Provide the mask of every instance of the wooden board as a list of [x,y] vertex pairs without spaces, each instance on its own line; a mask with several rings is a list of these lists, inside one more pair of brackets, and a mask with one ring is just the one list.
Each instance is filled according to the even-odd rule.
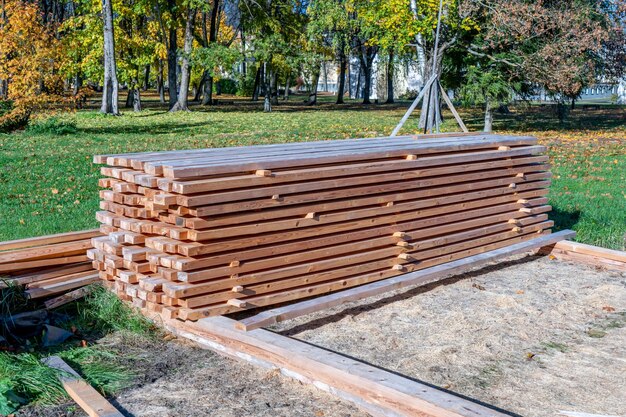
[[111,165],[102,168],[101,201],[97,219],[109,229],[108,236],[95,238],[88,254],[103,281],[114,282],[113,289],[136,306],[162,312],[165,316],[191,320],[318,295],[389,278],[520,242],[548,233],[553,224],[545,215],[550,210],[546,197],[551,175],[544,151],[535,138],[497,135],[451,135],[417,141],[411,137],[261,146],[212,150],[156,152],[96,157],[94,161]]
[[47,366],[62,372],[58,377],[64,388],[73,400],[91,417],[123,417],[123,414],[120,412],[90,385],[77,373],[58,356],[51,356],[41,360]]
[[244,332],[234,329],[234,321],[225,317],[214,317],[193,323],[170,320],[161,321],[164,326],[178,336],[187,338],[219,353],[250,362],[258,366],[277,369],[285,375],[327,391],[353,403],[376,416],[447,417],[504,417],[506,414],[450,392],[439,389],[382,369],[316,346],[260,329],[249,332]]
[[422,270],[402,275],[398,277],[363,286],[310,300],[266,311],[238,322],[237,327],[243,330],[250,330],[269,325],[339,305],[377,295],[390,291],[410,286],[421,285],[448,277],[453,274],[458,274],[466,272],[473,268],[482,266],[509,256],[541,248],[574,237],[576,232],[567,230],[543,236],[534,239],[453,261]]

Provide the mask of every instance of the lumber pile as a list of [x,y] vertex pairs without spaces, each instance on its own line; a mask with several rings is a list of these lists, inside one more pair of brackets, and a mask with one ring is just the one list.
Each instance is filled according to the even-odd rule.
[[461,135],[423,139],[404,137],[347,140],[227,148],[95,156],[94,163],[107,165],[101,168],[101,210],[96,214],[107,235],[91,239],[95,248],[87,251],[102,279],[124,299],[163,316],[191,320],[290,301],[339,290],[441,264],[521,242],[549,232],[547,196],[551,176],[547,157],[535,138],[494,135]]
[[0,288],[5,288],[10,285],[17,285],[24,286],[26,295],[32,299],[47,297],[64,293],[84,286],[99,280],[98,274],[94,271],[91,263],[86,255],[87,250],[91,248],[91,238],[102,236],[98,229],[66,233],[4,242],[0,242]]

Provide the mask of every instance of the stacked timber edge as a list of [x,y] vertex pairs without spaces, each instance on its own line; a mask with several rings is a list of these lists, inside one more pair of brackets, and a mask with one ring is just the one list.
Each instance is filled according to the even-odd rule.
[[550,233],[553,224],[548,218],[547,196],[551,175],[545,150],[534,137],[477,134],[431,138],[401,137],[294,143],[288,144],[95,156],[94,162],[102,165],[101,211],[96,214],[106,236],[92,238],[93,248],[87,253],[105,283],[124,299],[166,318],[193,320],[320,295],[400,275],[519,243]]
[[[76,290],[91,283],[99,281],[99,276],[93,269],[91,264],[85,252],[92,247],[91,238],[103,236],[98,229],[64,233],[10,241],[0,242],[0,289],[12,286],[24,286],[26,295],[31,299],[36,299],[59,295],[71,290]],[[106,233],[113,231],[102,226],[101,230]]]

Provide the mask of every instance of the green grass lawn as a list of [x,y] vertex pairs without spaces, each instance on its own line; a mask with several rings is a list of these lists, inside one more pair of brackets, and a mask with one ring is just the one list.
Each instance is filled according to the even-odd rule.
[[[284,142],[380,136],[387,135],[404,113],[407,103],[390,106],[363,106],[352,104],[338,107],[325,102],[316,107],[308,107],[298,103],[276,107],[273,113],[268,114],[258,111],[260,104],[221,106],[207,110],[170,114],[158,108],[135,114],[126,111],[121,117],[108,117],[91,110],[57,115],[59,122],[0,137],[0,241],[95,227],[94,213],[98,208],[98,167],[91,163],[93,154],[230,146]],[[572,228],[580,232],[577,240],[606,247],[623,249],[626,228],[626,109],[622,107],[608,106],[599,110],[574,110],[566,123],[559,124],[548,107],[518,108],[511,114],[497,116],[495,130],[501,132],[536,135],[551,148],[555,177],[550,198],[558,228]],[[471,130],[480,130],[481,116],[480,111],[464,111],[462,115]],[[417,132],[415,116],[405,126],[404,133]],[[65,122],[76,125],[64,134],[58,125]],[[448,117],[443,130],[456,130],[453,120]]]

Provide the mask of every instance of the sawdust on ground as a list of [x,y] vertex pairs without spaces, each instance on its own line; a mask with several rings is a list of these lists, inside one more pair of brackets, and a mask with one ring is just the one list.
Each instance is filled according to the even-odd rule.
[[273,328],[280,332],[450,390],[524,416],[543,417],[559,415],[559,410],[626,416],[626,275],[542,257],[520,257],[432,285],[369,299],[282,323]]
[[[105,337],[99,343],[118,353],[122,364],[136,371],[138,378],[135,385],[109,400],[127,417],[322,417],[367,417],[367,414],[331,395],[283,376],[276,371],[267,370],[221,356],[211,351],[202,349],[183,339],[165,340],[160,338],[152,340],[128,334],[117,334]],[[54,407],[27,407],[17,412],[16,417],[86,417],[85,413],[72,403]]]

